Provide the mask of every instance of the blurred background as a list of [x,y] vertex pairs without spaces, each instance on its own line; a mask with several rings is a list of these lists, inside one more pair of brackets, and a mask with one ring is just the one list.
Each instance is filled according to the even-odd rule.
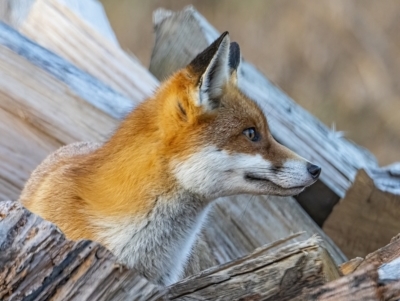
[[146,0],[101,0],[114,30],[122,47],[137,56],[145,66],[149,65],[154,38],[152,24],[152,12],[159,7],[175,10],[180,10],[187,5],[192,5],[220,31],[229,30],[232,39],[240,44],[245,59],[255,65],[270,79],[298,103],[320,119],[327,125],[345,133],[346,137],[367,148],[375,154],[382,166],[400,160],[400,2],[396,0],[375,1],[371,0],[296,0],[248,0],[244,1],[234,0]]

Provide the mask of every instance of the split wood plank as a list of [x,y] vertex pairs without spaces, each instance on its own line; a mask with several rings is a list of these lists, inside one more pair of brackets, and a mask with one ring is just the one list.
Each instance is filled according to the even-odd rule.
[[[143,67],[138,60],[134,60],[114,43],[110,43],[103,33],[94,29],[87,22],[72,11],[63,1],[57,0],[35,0],[25,20],[19,25],[19,31],[42,46],[56,53],[69,61],[82,70],[96,77],[116,91],[132,100],[134,106],[151,95],[158,85],[158,81],[154,77],[148,70]],[[91,8],[87,6],[87,11]]]
[[400,201],[400,195],[396,195],[382,191],[376,187],[375,183],[364,170],[360,170],[353,185],[348,191],[346,195],[335,207],[323,226],[324,230],[349,258],[360,257],[364,257],[369,253],[388,244],[392,237],[400,233],[400,221],[398,216]]
[[0,116],[0,125],[2,137],[7,138],[0,141],[0,199],[18,199],[21,190],[30,173],[47,155],[61,146],[76,141],[103,141],[117,125],[117,120],[123,116],[132,107],[132,102],[105,86],[100,82],[49,51],[33,43],[5,24],[0,22]]
[[[209,247],[208,250],[212,250],[212,255],[197,254],[202,257],[213,256],[216,260],[216,264],[222,264],[235,259],[246,255],[257,248],[280,239],[298,231],[305,231],[303,238],[308,238],[315,234],[322,238],[322,244],[329,252],[337,265],[347,260],[341,251],[322,230],[314,222],[292,197],[257,196],[241,195],[222,199],[218,201],[211,210],[209,221],[203,232],[206,241]],[[210,265],[203,268],[212,266]]]

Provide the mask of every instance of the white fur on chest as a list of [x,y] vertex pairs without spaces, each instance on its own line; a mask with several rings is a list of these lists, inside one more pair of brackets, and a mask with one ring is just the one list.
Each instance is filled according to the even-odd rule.
[[182,194],[176,199],[170,200],[158,198],[152,211],[142,218],[128,218],[118,221],[99,221],[95,226],[100,228],[99,233],[100,238],[117,257],[123,263],[136,269],[149,279],[163,285],[169,285],[179,280],[182,275],[185,265],[207,214],[208,208],[204,205],[204,201],[190,195]]

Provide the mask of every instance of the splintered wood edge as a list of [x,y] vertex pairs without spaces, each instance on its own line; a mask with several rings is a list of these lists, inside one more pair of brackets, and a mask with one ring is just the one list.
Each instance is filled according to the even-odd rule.
[[[197,291],[208,285],[216,284],[216,277],[229,277],[229,279],[240,276],[245,272],[241,269],[247,270],[247,266],[254,263],[255,265],[265,267],[283,260],[297,254],[303,254],[307,257],[309,252],[313,251],[319,253],[322,261],[323,270],[323,275],[326,281],[335,279],[340,276],[338,271],[334,272],[330,271],[326,272],[326,264],[331,265],[330,269],[335,270],[336,267],[328,252],[321,246],[322,241],[316,234],[306,240],[299,242],[295,242],[288,245],[284,246],[270,254],[262,254],[270,249],[289,241],[303,234],[300,232],[280,240],[276,242],[257,249],[253,253],[228,263],[213,267],[178,282],[167,288],[164,294],[166,296],[175,298],[177,295],[181,296],[191,292]],[[198,287],[198,282],[201,278],[201,287]],[[326,256],[331,261],[325,262]],[[222,283],[220,288],[223,289]],[[226,276],[221,276],[223,274]]]
[[0,206],[0,243],[2,247],[0,259],[0,299],[15,298],[45,299],[51,296],[58,300],[63,300],[67,296],[76,295],[83,299],[90,300],[116,299],[129,297],[135,300],[146,300],[152,296],[157,295],[159,288],[150,283],[135,272],[118,263],[115,257],[105,248],[97,243],[86,240],[74,241],[67,240],[62,232],[53,224],[31,213],[20,204],[12,201],[1,201]]
[[365,258],[359,257],[354,258],[340,265],[339,268],[343,275],[347,275],[372,264],[380,265],[384,265],[389,263],[399,258],[400,258],[400,234],[399,234],[392,238],[389,244],[367,255]]
[[380,265],[391,262],[395,259],[400,257],[400,234],[392,238],[391,242],[385,246],[367,255],[364,260],[360,262],[360,264],[354,269],[356,270],[361,269],[368,265],[372,264],[376,264]]
[[343,275],[347,275],[355,271],[360,265],[364,260],[362,257],[356,257],[340,265],[339,268],[341,272]]
[[313,290],[306,295],[305,300],[345,301],[352,300],[383,300],[392,301],[400,299],[400,257],[388,263],[380,266],[376,263],[371,263],[356,271],[334,281],[328,283],[318,288]]

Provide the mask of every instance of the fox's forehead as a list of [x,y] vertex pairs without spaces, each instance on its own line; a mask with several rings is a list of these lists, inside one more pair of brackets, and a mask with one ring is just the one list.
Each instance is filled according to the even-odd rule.
[[229,119],[235,120],[238,124],[238,125],[250,127],[257,127],[258,130],[263,131],[268,131],[268,126],[265,114],[256,103],[245,95],[234,85],[227,85],[225,92],[221,100],[221,106],[219,114],[220,114],[219,118],[220,120]]

